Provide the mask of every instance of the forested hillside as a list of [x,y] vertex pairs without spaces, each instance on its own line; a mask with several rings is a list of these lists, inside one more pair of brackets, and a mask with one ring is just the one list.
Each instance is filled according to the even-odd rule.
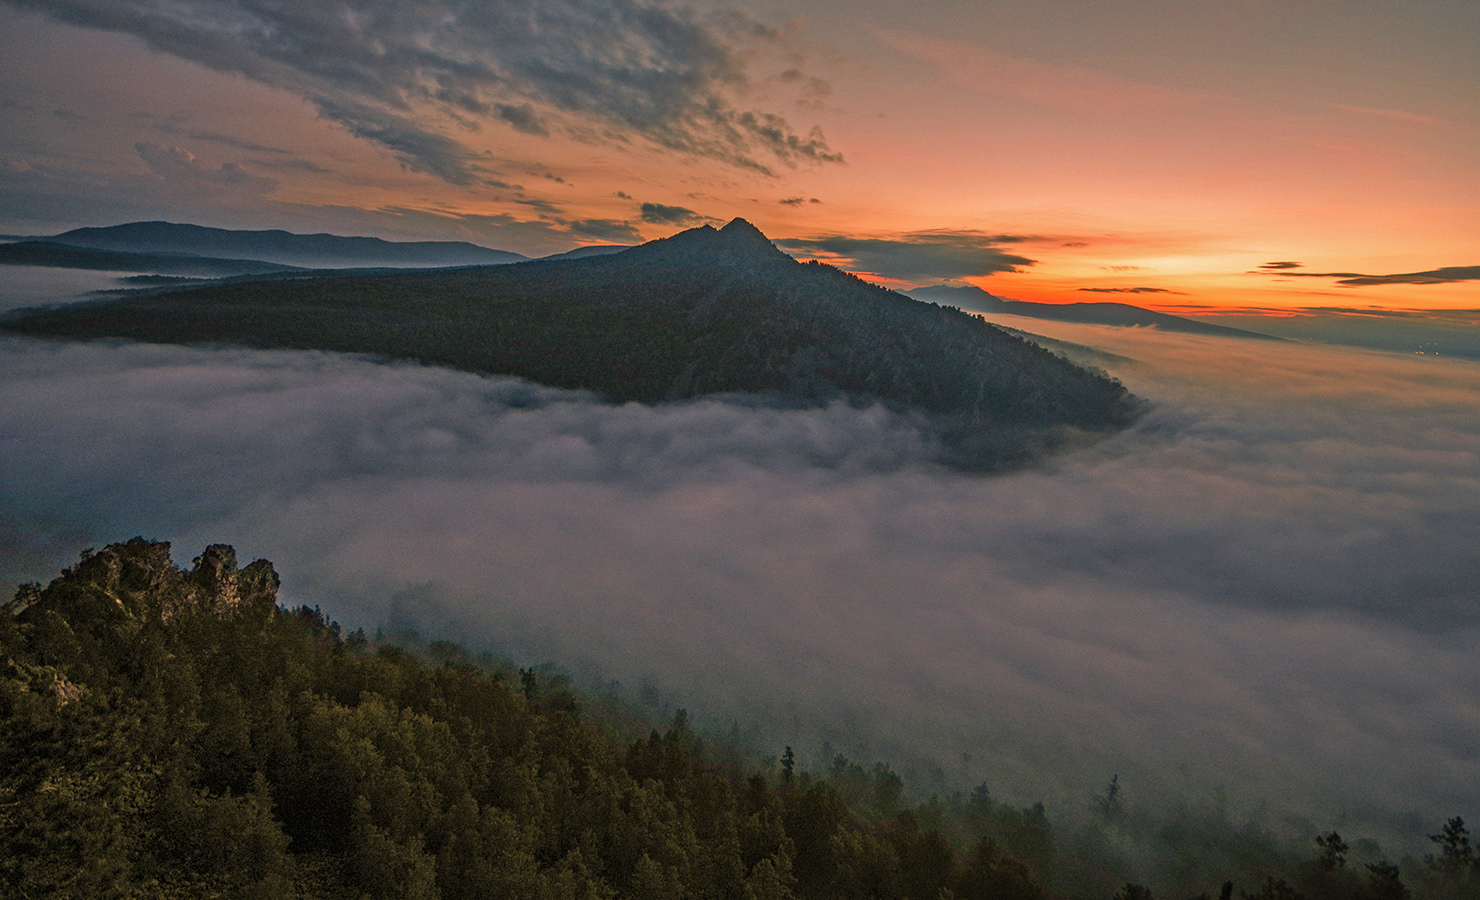
[[1016,464],[1079,435],[1112,432],[1134,421],[1140,406],[1117,381],[1091,372],[958,310],[915,301],[824,265],[799,263],[779,251],[749,223],[737,219],[719,231],[706,226],[611,255],[434,272],[254,279],[127,297],[114,302],[34,312],[5,324],[5,329],[31,335],[79,338],[119,337],[158,342],[217,343],[369,353],[597,392],[610,400],[654,402],[721,394],[744,394],[786,404],[879,403],[914,414],[940,438],[946,463],[986,470]]
[[371,652],[306,608],[285,614],[275,606],[277,575],[260,560],[238,571],[230,547],[208,547],[188,574],[171,566],[167,545],[137,539],[90,556],[43,591],[24,589],[0,620],[0,896],[64,897],[709,898],[969,897],[1032,900],[1045,895],[1024,864],[985,844],[963,858],[938,834],[922,833],[905,817],[886,823],[861,821],[828,789],[746,780],[692,755],[681,727],[624,745],[588,724],[561,695],[544,702],[533,676],[514,686],[480,674],[466,661],[429,669],[388,645]]
[[[0,612],[0,896],[24,898],[714,898],[718,900],[967,900],[1152,900],[1149,889],[1126,881],[1144,867],[1113,847],[1140,826],[1113,782],[1097,802],[1099,826],[1057,834],[1040,805],[1019,809],[995,801],[984,787],[911,805],[905,784],[882,763],[867,769],[836,754],[822,772],[801,772],[790,749],[760,762],[696,736],[682,711],[645,737],[620,739],[636,723],[629,710],[584,710],[589,700],[530,668],[516,672],[439,643],[420,653],[342,630],[312,608],[279,609],[277,573],[263,560],[239,569],[231,547],[209,546],[185,573],[171,563],[168,545],[137,539],[89,554],[44,589],[26,585]],[[1462,819],[1449,820],[1432,838],[1436,853],[1401,870],[1329,831],[1293,855],[1265,837],[1165,812],[1154,827],[1169,856],[1152,875],[1177,892],[1162,900],[1232,899],[1263,900],[1468,900],[1480,896],[1480,867]]]

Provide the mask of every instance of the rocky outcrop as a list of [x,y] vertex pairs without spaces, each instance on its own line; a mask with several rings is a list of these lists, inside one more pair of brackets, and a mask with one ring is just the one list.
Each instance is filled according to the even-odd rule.
[[[276,604],[280,580],[271,563],[265,560],[253,561],[245,569],[237,570],[235,550],[229,545],[215,544],[207,547],[203,553],[192,561],[193,569],[186,578],[187,591],[180,608],[209,604],[218,615],[230,616],[240,608]],[[176,611],[165,610],[166,619],[171,617]]]
[[30,617],[52,605],[71,606],[112,607],[135,621],[155,616],[167,622],[191,611],[208,611],[227,618],[244,609],[276,606],[280,580],[271,563],[260,559],[239,570],[234,549],[224,544],[209,545],[194,561],[188,573],[175,566],[170,555],[171,544],[136,538],[85,553],[77,565],[67,570],[43,590],[33,585],[24,585],[4,610],[16,616]]

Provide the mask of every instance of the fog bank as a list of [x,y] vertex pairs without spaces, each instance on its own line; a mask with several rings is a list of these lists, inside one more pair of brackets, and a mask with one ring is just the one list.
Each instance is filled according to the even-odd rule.
[[521,382],[323,354],[0,340],[0,539],[10,579],[48,577],[35,567],[69,561],[80,538],[93,545],[139,535],[175,541],[178,562],[216,541],[276,562],[289,601],[315,603],[343,622],[373,626],[395,612],[473,643],[492,642],[526,661],[550,660],[670,691],[702,718],[756,723],[777,746],[831,740],[851,756],[940,765],[949,783],[987,782],[999,796],[1076,811],[1116,772],[1131,799],[1209,798],[1220,785],[1235,804],[1335,821],[1433,829],[1443,816],[1479,814],[1480,677],[1476,598],[1480,567],[1480,365],[1372,352],[1036,322],[1019,326],[1132,358],[1113,373],[1155,406],[1136,429],[1013,476],[966,476],[930,466],[930,441],[911,421],[876,408],[780,411],[719,402],[615,407]]

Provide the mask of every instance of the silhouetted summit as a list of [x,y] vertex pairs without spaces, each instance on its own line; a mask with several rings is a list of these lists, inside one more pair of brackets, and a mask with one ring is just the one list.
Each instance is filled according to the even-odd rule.
[[736,218],[719,230],[707,225],[692,228],[669,237],[649,242],[620,254],[625,264],[646,263],[657,261],[671,264],[716,267],[752,266],[770,268],[780,264],[795,263],[790,257],[780,250],[755,226],[742,218]]
[[990,468],[1018,462],[1081,433],[1113,431],[1133,421],[1139,405],[1118,382],[1075,365],[959,310],[923,303],[822,264],[797,262],[780,251],[752,224],[737,218],[719,230],[706,225],[611,255],[434,272],[297,276],[236,282],[132,297],[113,304],[39,312],[7,325],[12,331],[80,337],[125,337],[155,341],[223,343],[365,352],[599,392],[612,400],[649,402],[741,393],[788,405],[814,406],[835,402],[876,403],[914,415],[944,447],[943,458],[969,468]]

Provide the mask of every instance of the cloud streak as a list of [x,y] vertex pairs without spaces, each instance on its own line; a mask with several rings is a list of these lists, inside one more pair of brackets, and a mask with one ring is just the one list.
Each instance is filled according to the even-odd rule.
[[671,225],[683,225],[699,221],[706,221],[707,217],[685,207],[645,202],[640,205],[640,218],[647,223]]
[[1079,288],[1077,290],[1086,292],[1109,293],[1154,294],[1166,294],[1185,295],[1184,292],[1174,291],[1166,288],[1144,287],[1120,288],[1105,288],[1101,287]]
[[1370,834],[1413,813],[1429,824],[1480,803],[1472,774],[1480,733],[1475,544],[1480,540],[1480,367],[1441,360],[1033,321],[1031,328],[1136,359],[1115,373],[1156,408],[1136,430],[1007,478],[966,477],[930,467],[930,443],[908,419],[874,409],[773,410],[722,402],[614,407],[513,381],[323,355],[0,340],[0,538],[43,545],[66,532],[104,542],[142,533],[190,548],[221,540],[279,564],[289,601],[319,603],[343,621],[374,626],[399,594],[402,614],[473,640],[483,635],[526,661],[552,658],[636,685],[647,679],[704,716],[759,724],[765,741],[809,750],[825,738],[851,755],[942,767],[954,784],[988,782],[1000,797],[1048,800],[1051,816],[1071,816],[1113,771],[1140,795],[1208,797],[1220,783],[1240,810],[1260,803]]
[[781,34],[735,12],[702,14],[687,7],[648,0],[496,0],[473,4],[442,0],[418,4],[321,0],[308,4],[140,0],[10,0],[63,22],[133,35],[153,49],[297,94],[350,133],[386,148],[410,168],[458,185],[472,185],[488,174],[478,154],[447,134],[446,125],[467,120],[498,122],[525,134],[544,136],[559,127],[584,140],[647,143],[684,154],[769,173],[775,168],[842,161],[817,129],[801,133],[779,114],[739,106],[747,90],[746,59],[753,49],[780,42]]
[[1277,262],[1260,265],[1258,274],[1277,274],[1283,277],[1302,277],[1335,279],[1338,285],[1353,287],[1399,284],[1444,284],[1480,280],[1480,266],[1453,266],[1417,272],[1381,275],[1371,275],[1353,272],[1333,272],[1319,273],[1290,271],[1296,268],[1302,268],[1302,264],[1294,262]]
[[777,245],[796,254],[818,254],[828,261],[849,269],[914,283],[953,280],[974,276],[985,276],[1001,272],[1016,272],[1034,264],[1034,260],[1006,251],[1001,245],[1038,240],[1030,236],[986,233],[974,231],[943,229],[908,233],[894,238],[865,238],[837,235],[808,238],[776,239]]

